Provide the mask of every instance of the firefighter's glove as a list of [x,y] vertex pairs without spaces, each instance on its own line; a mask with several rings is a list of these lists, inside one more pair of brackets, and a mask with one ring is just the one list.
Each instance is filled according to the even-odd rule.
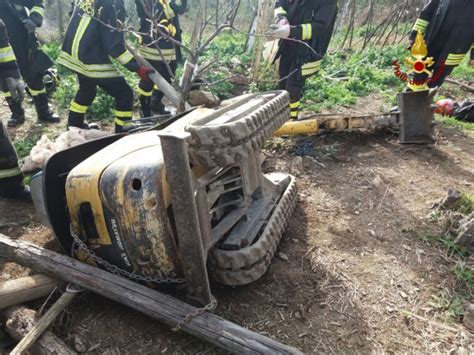
[[289,22],[287,18],[285,17],[280,17],[276,22],[277,25],[289,25]]
[[277,39],[280,38],[288,38],[290,35],[290,25],[283,25],[275,24],[270,26],[270,31],[266,32],[266,36]]
[[10,93],[13,100],[20,103],[23,101],[25,95],[24,92],[24,86],[21,80],[16,78],[10,77],[3,79],[4,87],[6,87]]
[[136,72],[141,79],[147,82],[152,82],[149,76],[150,74],[154,72],[154,69],[148,67],[140,66]]
[[33,20],[29,18],[22,20],[24,26],[29,33],[31,33],[35,32],[36,28],[38,27],[37,23]]

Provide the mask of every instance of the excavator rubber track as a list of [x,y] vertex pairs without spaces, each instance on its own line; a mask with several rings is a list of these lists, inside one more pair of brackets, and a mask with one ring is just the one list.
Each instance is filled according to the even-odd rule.
[[236,121],[218,125],[191,125],[185,128],[191,134],[191,138],[188,142],[192,160],[210,167],[215,166],[226,166],[236,164],[249,155],[262,148],[266,140],[270,138],[277,129],[288,120],[289,114],[289,102],[288,93],[282,91],[245,117]]
[[210,254],[210,266],[211,272],[215,280],[226,285],[243,285],[248,284],[260,278],[267,270],[278,246],[287,225],[294,211],[297,201],[297,190],[294,176],[290,176],[290,181],[278,203],[270,215],[268,220],[256,242],[249,246],[238,250],[223,250],[215,247]]

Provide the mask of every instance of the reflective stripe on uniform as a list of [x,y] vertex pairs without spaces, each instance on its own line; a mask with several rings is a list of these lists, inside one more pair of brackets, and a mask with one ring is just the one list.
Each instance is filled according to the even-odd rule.
[[85,32],[91,21],[91,17],[84,14],[83,14],[72,43],[71,53],[73,58],[79,59],[79,49],[80,43]]
[[116,117],[125,118],[131,118],[133,113],[131,112],[133,111],[125,111],[115,110],[115,115]]
[[35,6],[31,8],[30,13],[36,12],[37,13],[41,16],[44,17],[44,15],[45,9],[43,7],[37,6]]
[[298,109],[300,105],[300,101],[298,101],[296,102],[290,103],[290,108],[291,110]]
[[167,31],[169,36],[173,37],[175,36],[177,31],[175,26],[167,20],[165,19],[163,20],[161,20],[159,26],[166,30]]
[[427,28],[429,24],[429,22],[425,20],[421,19],[417,19],[413,27],[414,32],[415,31],[419,31],[423,33],[423,34],[425,33]]
[[301,25],[302,29],[302,40],[310,40],[312,37],[312,25],[310,24],[303,24]]
[[80,114],[84,114],[88,110],[88,106],[81,105],[77,103],[73,100],[70,104],[70,111],[75,112]]
[[466,53],[462,54],[456,54],[450,53],[447,58],[445,62],[445,65],[454,66],[460,65],[466,55]]
[[4,63],[9,62],[17,60],[16,59],[15,55],[11,46],[7,46],[7,47],[0,48],[0,63]]
[[275,8],[274,12],[274,16],[276,17],[281,16],[287,16],[287,14],[286,10],[282,7],[277,7],[279,8]]
[[16,168],[5,169],[1,169],[0,172],[0,179],[8,178],[16,176],[21,175],[21,171],[19,167],[14,167]]
[[290,118],[297,118],[298,116],[298,110],[294,111],[291,111],[290,114]]
[[161,49],[159,50],[155,48],[146,47],[144,46],[140,46],[138,50],[141,55],[146,59],[158,61],[171,61],[176,60],[176,51],[174,48],[170,49]]
[[122,64],[122,65],[126,65],[128,63],[133,59],[133,55],[127,50],[125,50],[125,52],[120,55],[120,56],[116,58],[118,62]]
[[175,15],[175,14],[170,5],[170,1],[168,0],[159,0],[159,1],[163,8],[164,13],[167,19],[172,19]]
[[322,60],[320,60],[316,61],[307,63],[302,66],[302,75],[305,76],[307,76],[316,73],[320,68]]
[[119,118],[115,118],[114,123],[117,125],[122,127],[127,126],[131,124],[131,118],[128,120],[123,120]]
[[46,93],[46,89],[45,88],[38,90],[30,89],[32,88],[28,87],[28,90],[30,94],[34,97],[34,96],[38,96],[38,95]]
[[112,63],[106,64],[87,64],[83,63],[77,59],[65,52],[61,52],[59,57],[57,63],[60,64],[73,71],[84,75],[88,77],[95,78],[110,78],[122,76],[121,75]]
[[152,91],[154,90],[151,90],[148,92],[144,90],[138,86],[136,90],[137,93],[142,96],[148,97],[152,96]]

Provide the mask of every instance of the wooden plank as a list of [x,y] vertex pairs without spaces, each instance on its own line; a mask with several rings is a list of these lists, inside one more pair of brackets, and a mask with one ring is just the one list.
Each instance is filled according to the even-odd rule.
[[[170,296],[92,266],[80,262],[74,259],[45,249],[28,242],[12,239],[0,233],[0,256],[43,273],[57,277],[125,305],[143,313],[168,325],[175,326],[189,314],[196,312],[197,308]],[[180,326],[182,330],[231,352],[241,354],[302,354],[299,350],[282,344],[226,320],[209,312],[205,312],[197,315]]]
[[10,355],[20,355],[26,353],[42,335],[49,327],[54,321],[59,314],[66,308],[76,295],[76,293],[72,292],[66,291],[55,303],[46,313],[30,330],[26,335],[17,345],[10,353]]
[[24,277],[14,280],[5,281],[0,283],[0,309],[1,309],[26,302],[49,295],[54,288],[58,285],[57,281],[45,275],[34,275],[32,276]]

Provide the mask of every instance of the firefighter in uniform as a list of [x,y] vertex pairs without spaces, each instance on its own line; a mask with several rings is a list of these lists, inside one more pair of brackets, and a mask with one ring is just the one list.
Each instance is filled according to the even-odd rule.
[[[30,199],[29,190],[23,186],[23,177],[19,167],[16,153],[6,131],[2,121],[0,119],[0,197]],[[21,104],[24,94],[22,81],[21,82],[17,64],[13,49],[10,45],[8,40],[6,27],[3,21],[0,20],[0,83],[9,90],[10,95],[9,99]]]
[[[434,65],[430,68],[433,74],[432,78],[428,80],[428,74],[423,73],[414,75],[413,81],[408,84],[408,89],[415,91],[428,89],[441,86],[446,78],[453,70],[457,66],[461,63],[474,44],[474,1],[470,0],[431,0],[423,9],[413,28],[412,36],[410,37],[412,44],[416,36],[417,30],[423,34],[428,50],[428,57],[433,57],[434,61]],[[471,60],[474,60],[474,52],[471,50]]]
[[94,100],[99,86],[115,99],[115,132],[120,132],[132,120],[133,98],[133,90],[111,61],[110,57],[114,58],[129,70],[135,72],[145,81],[150,81],[148,76],[152,69],[141,67],[126,48],[123,32],[118,30],[125,19],[125,9],[122,0],[81,0],[76,3],[66,32],[58,62],[78,75],[79,89],[70,106],[68,125],[83,128],[89,128],[84,119],[85,113]]
[[323,57],[327,50],[333,31],[337,13],[337,7],[336,0],[276,0],[275,13],[276,25],[272,25],[267,35],[274,38],[281,38],[276,58],[280,58],[279,71],[279,89],[288,91],[290,96],[291,119],[297,119],[305,79],[319,70]]
[[[28,86],[29,93],[32,95],[39,121],[57,123],[60,119],[52,113],[49,107],[48,98],[43,81],[43,77],[46,70],[52,66],[53,62],[41,49],[35,34],[35,30],[43,24],[44,5],[42,0],[0,0],[0,19],[4,21],[10,37],[10,43],[15,54],[21,75],[26,82]],[[6,88],[2,86],[2,90],[6,98],[11,111],[12,115],[8,123],[9,126],[15,126],[21,124],[25,121],[25,115],[21,103],[11,99],[10,94]]]
[[[176,70],[177,62],[181,60],[181,56],[180,47],[176,45],[165,36],[168,36],[179,42],[182,41],[178,15],[185,13],[187,6],[187,0],[136,0],[136,6],[138,15],[140,19],[140,27],[141,41],[139,49],[140,54],[163,76],[166,81],[171,82]],[[141,80],[138,85],[137,91],[139,95],[142,113],[145,118],[154,114],[169,114],[162,102],[164,94],[149,81]]]

